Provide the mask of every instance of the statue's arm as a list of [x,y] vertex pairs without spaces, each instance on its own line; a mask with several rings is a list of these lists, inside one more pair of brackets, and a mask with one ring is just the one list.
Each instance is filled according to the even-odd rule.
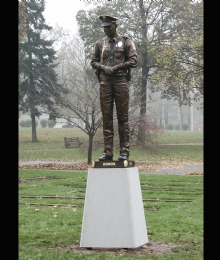
[[97,41],[93,49],[91,60],[91,66],[95,69],[103,69],[104,66],[103,65],[100,61],[100,43],[98,42]]

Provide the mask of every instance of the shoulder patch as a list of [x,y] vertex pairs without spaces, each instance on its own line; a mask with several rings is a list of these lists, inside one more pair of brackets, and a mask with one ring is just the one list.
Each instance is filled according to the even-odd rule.
[[92,54],[95,54],[96,47],[94,46],[92,50]]
[[136,50],[136,48],[133,41],[132,40],[131,45],[133,50]]

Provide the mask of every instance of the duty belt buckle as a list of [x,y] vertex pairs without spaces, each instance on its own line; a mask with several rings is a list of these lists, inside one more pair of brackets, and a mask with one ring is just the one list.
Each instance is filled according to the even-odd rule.
[[117,77],[118,76],[122,76],[123,70],[119,70],[117,71],[116,72]]

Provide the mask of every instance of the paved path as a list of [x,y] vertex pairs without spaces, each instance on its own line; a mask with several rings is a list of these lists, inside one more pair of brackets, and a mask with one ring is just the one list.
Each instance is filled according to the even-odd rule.
[[42,164],[50,164],[48,163],[57,164],[66,164],[68,165],[73,164],[77,164],[81,162],[77,162],[61,161],[43,161],[37,160],[35,161],[29,161],[19,162],[19,165],[27,165]]
[[167,145],[171,146],[176,145],[176,146],[179,145],[203,145],[203,143],[173,143],[169,144],[158,144],[162,146]]
[[[154,171],[153,174],[178,174],[180,175],[185,174],[189,172],[196,171],[203,171],[203,164],[181,164],[183,165],[179,168],[165,168],[157,169],[155,173]],[[19,162],[19,166],[28,165],[41,164],[50,164],[48,163],[57,164],[66,164],[66,165],[82,163],[80,162],[61,161],[42,161],[39,160],[35,161],[27,161]],[[142,172],[145,173],[151,173],[152,175],[152,172]]]
[[182,167],[180,168],[173,168],[163,169],[159,169],[158,168],[157,173],[162,174],[185,174],[189,172],[198,171],[203,171],[203,164],[182,164]]

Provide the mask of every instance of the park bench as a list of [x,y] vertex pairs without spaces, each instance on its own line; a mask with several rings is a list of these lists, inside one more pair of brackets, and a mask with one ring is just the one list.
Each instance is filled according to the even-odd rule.
[[79,148],[83,143],[83,142],[80,138],[76,137],[70,137],[72,138],[66,137],[64,137],[64,143],[66,148]]

